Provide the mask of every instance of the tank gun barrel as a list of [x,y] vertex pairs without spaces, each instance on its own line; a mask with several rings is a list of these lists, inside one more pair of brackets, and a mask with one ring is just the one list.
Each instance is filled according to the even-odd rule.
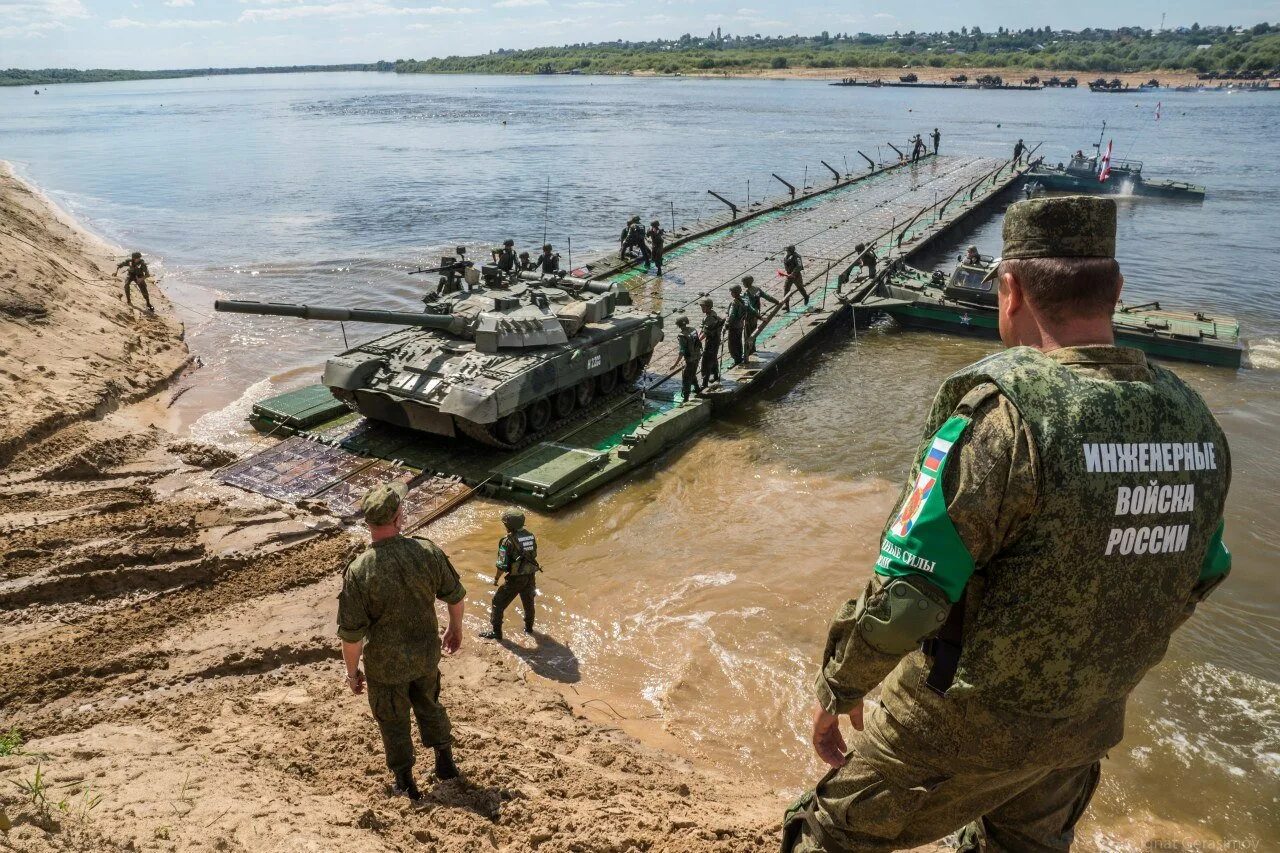
[[459,335],[465,324],[460,319],[448,314],[432,314],[379,310],[357,309],[269,302],[218,300],[213,304],[216,311],[223,312],[276,316],[296,317],[301,319],[413,326],[443,330]]
[[580,278],[569,275],[544,274],[530,271],[524,271],[519,274],[520,280],[558,287],[564,286],[577,290],[583,290],[596,294],[606,294],[614,291],[614,285],[604,282]]

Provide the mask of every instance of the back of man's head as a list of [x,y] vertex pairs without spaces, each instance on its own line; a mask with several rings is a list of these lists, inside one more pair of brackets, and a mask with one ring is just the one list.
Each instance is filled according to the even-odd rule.
[[1116,304],[1122,279],[1115,257],[1116,208],[1113,200],[1082,196],[1068,196],[1034,199],[1016,203],[1006,213],[1004,224],[1004,250],[996,273],[1002,280],[1011,275],[1021,289],[1022,295],[1044,321],[1059,324],[1110,317]]

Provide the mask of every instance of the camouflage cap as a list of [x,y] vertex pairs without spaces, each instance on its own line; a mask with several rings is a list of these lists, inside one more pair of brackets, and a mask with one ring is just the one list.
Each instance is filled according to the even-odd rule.
[[681,314],[675,318],[675,324],[682,327],[688,325],[690,321],[686,315]]
[[747,286],[750,286],[754,284],[754,277],[751,275],[746,275],[741,278],[742,283]]
[[130,255],[134,259],[140,259],[142,256],[141,252],[135,251]]
[[1003,228],[1003,259],[1090,257],[1114,258],[1116,234],[1116,207],[1113,200],[1086,196],[1067,196],[1033,199],[1014,203],[1006,212]]
[[407,493],[407,486],[403,482],[393,481],[375,486],[366,493],[359,504],[367,523],[371,525],[386,525],[393,521]]
[[501,518],[504,526],[515,529],[523,526],[525,522],[525,516],[523,512],[513,507],[503,511]]
[[741,294],[742,288],[740,284],[735,284],[730,286],[730,292],[734,294]]

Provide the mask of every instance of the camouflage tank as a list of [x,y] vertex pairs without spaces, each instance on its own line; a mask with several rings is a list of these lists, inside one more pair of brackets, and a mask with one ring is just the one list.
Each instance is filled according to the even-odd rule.
[[328,359],[321,380],[337,398],[368,418],[448,437],[460,435],[497,447],[516,449],[638,381],[664,332],[661,316],[631,308],[630,294],[611,285],[559,275],[503,274],[488,266],[455,292],[428,295],[423,313],[219,300],[214,304],[217,311],[399,325],[405,327]]

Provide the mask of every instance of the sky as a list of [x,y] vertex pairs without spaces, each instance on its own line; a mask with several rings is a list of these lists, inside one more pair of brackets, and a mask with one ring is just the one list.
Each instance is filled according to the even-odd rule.
[[701,36],[720,26],[725,33],[776,35],[850,31],[880,33],[947,30],[976,25],[983,28],[1159,26],[1161,12],[1167,12],[1166,25],[1251,24],[1278,17],[1276,0],[1227,0],[1218,3],[1172,0],[1159,4],[1097,0],[1031,4],[1021,0],[976,0],[962,5],[948,0],[822,2],[818,0],[0,0],[0,68],[92,67],[145,69],[341,63],[483,53],[500,48],[522,48],[592,41],[674,38],[686,32]]

